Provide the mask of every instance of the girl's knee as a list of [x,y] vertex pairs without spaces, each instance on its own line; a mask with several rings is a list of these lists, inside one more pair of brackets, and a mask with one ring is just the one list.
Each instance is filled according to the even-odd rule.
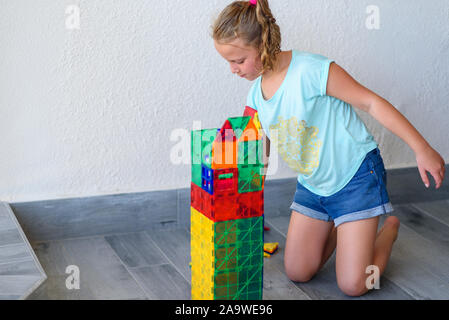
[[286,269],[286,274],[288,278],[292,281],[297,282],[307,282],[311,280],[315,274],[315,273],[310,271],[290,270]]
[[319,268],[308,265],[302,265],[299,263],[287,263],[284,259],[284,263],[285,271],[287,276],[291,281],[298,282],[307,282],[312,279],[318,270],[318,269]]
[[360,296],[366,293],[368,290],[366,286],[365,280],[367,280],[363,277],[348,277],[343,279],[339,279],[337,276],[337,282],[340,289],[343,293],[349,296],[353,296],[355,297]]

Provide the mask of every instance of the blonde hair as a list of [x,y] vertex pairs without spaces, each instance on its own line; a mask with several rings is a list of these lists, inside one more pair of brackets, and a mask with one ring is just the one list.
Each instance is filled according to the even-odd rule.
[[259,51],[263,67],[260,73],[262,74],[268,70],[273,70],[277,58],[277,54],[281,52],[281,38],[280,29],[270,10],[267,0],[257,0],[257,4],[253,5],[248,1],[235,1],[227,6],[219,15],[212,26],[212,35],[213,39],[220,43],[228,43],[233,41],[238,38],[242,39],[247,45],[254,47]]

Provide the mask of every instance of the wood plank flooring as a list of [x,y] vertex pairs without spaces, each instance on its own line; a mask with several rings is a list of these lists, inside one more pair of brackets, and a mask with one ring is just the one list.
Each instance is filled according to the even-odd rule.
[[0,202],[0,300],[19,300],[27,298],[29,294],[35,290],[46,278],[45,274],[31,247],[12,210],[7,203]]
[[[172,230],[149,230],[140,232],[40,242],[32,244],[41,263],[48,276],[48,280],[27,299],[190,299],[190,236],[188,227]],[[386,270],[380,280],[380,289],[371,291],[360,297],[349,297],[342,293],[337,285],[335,271],[335,253],[315,277],[307,283],[296,283],[289,280],[284,271],[283,258],[285,242],[290,216],[286,215],[265,218],[265,224],[272,229],[264,232],[265,242],[279,242],[280,248],[271,258],[264,258],[264,285],[263,298],[267,300],[274,299],[318,300],[323,299],[379,299],[384,300],[407,299],[449,299],[449,199],[395,205],[393,214],[399,217],[401,224],[398,238],[394,246],[391,258]],[[80,272],[80,289],[67,290],[65,283],[68,276],[65,272],[67,265],[78,265]],[[382,217],[379,226],[383,224],[386,217]]]

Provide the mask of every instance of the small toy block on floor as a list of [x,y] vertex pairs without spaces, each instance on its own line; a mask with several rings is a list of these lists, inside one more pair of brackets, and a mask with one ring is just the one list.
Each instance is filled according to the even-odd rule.
[[278,248],[278,244],[277,242],[275,243],[264,243],[264,257],[270,258],[277,250]]
[[273,243],[264,243],[264,252],[266,252],[270,254],[273,254],[278,248],[279,243],[277,242]]
[[245,300],[262,300],[264,245],[263,241],[264,221],[264,173],[262,160],[263,148],[261,129],[256,110],[246,107],[243,117],[228,118],[221,128],[192,131],[191,138],[192,171],[191,194],[191,250],[192,300],[220,300],[224,299]]

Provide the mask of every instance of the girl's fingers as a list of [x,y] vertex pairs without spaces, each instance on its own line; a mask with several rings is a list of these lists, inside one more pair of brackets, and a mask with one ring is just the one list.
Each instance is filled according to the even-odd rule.
[[432,174],[434,178],[436,186],[436,190],[437,189],[441,186],[443,178],[443,175],[439,172],[435,172],[437,173]]
[[428,176],[427,178],[426,170],[420,167],[418,167],[419,172],[422,180],[428,189],[429,185],[430,187]]

